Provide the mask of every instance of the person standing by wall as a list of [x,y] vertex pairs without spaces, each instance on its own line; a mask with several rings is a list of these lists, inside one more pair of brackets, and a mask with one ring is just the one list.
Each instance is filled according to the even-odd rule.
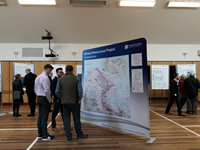
[[184,88],[186,92],[188,103],[188,108],[187,112],[189,115],[192,111],[192,115],[197,115],[197,111],[196,113],[198,102],[198,89],[200,88],[200,84],[199,80],[195,78],[195,73],[192,71],[191,70],[189,78],[186,79],[184,83]]
[[170,100],[166,109],[165,114],[170,114],[169,112],[175,100],[176,102],[178,111],[178,115],[181,116],[186,116],[182,114],[182,112],[180,104],[179,89],[179,84],[178,86],[179,80],[179,74],[177,73],[176,72],[173,76],[174,79],[172,81],[170,85]]
[[16,74],[15,77],[15,79],[13,83],[13,116],[16,117],[20,117],[21,115],[19,113],[19,107],[22,102],[23,104],[23,98],[24,92],[22,86],[21,80],[21,76],[20,74]]
[[38,126],[38,139],[41,139],[45,141],[47,140],[51,140],[55,139],[55,136],[52,136],[48,134],[47,129],[47,122],[49,114],[49,103],[51,103],[51,94],[50,85],[49,74],[52,72],[53,68],[50,64],[46,64],[44,67],[44,69],[43,73],[38,76],[35,81],[35,92],[38,97],[37,100],[39,107],[39,114],[37,126]]
[[75,128],[77,135],[77,139],[87,138],[88,136],[88,134],[83,134],[82,129],[81,131],[80,112],[80,106],[83,92],[81,83],[79,78],[73,75],[73,67],[70,65],[69,64],[66,68],[66,75],[59,79],[59,80],[57,84],[56,91],[56,95],[61,99],[61,103],[63,107],[63,111],[64,125],[68,142],[71,142],[72,138],[71,128],[70,121],[71,112],[72,112],[74,121]]
[[23,85],[26,87],[26,93],[28,97],[28,102],[30,107],[31,113],[28,115],[26,116],[31,117],[35,116],[36,100],[36,95],[34,91],[35,80],[37,76],[31,72],[32,71],[28,68],[24,71],[26,72],[26,76],[25,76]]
[[54,96],[53,100],[54,102],[54,109],[52,115],[52,131],[58,132],[61,130],[57,129],[56,124],[56,123],[55,119],[58,114],[60,108],[62,117],[63,115],[63,113],[61,105],[61,99],[59,99],[57,95],[55,93],[57,83],[60,77],[61,78],[63,76],[63,72],[62,68],[57,68],[56,71],[57,76],[54,76],[56,77],[52,80],[51,85],[51,90],[52,96]]

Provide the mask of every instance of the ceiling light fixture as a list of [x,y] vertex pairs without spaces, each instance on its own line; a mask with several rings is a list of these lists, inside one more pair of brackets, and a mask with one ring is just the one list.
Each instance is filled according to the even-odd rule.
[[19,4],[24,5],[56,5],[56,0],[18,0]]
[[188,1],[184,0],[180,1],[181,0],[177,1],[172,0],[174,1],[171,0],[168,5],[168,7],[183,7],[196,8],[200,7],[200,1],[196,1],[192,0],[194,1],[186,0]]
[[154,7],[156,2],[155,0],[120,0],[119,5],[119,6],[123,6],[136,7]]

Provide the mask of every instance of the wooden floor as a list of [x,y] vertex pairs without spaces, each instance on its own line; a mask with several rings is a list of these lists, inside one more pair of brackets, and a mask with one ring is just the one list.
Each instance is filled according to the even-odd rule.
[[[55,135],[57,139],[50,141],[44,141],[40,140],[36,141],[33,145],[32,150],[40,150],[44,149],[59,150],[63,149],[76,150],[200,150],[200,112],[198,109],[198,115],[194,116],[192,115],[188,115],[185,117],[181,117],[177,116],[177,112],[175,108],[172,108],[173,115],[165,115],[164,112],[166,104],[151,104],[150,107],[150,116],[151,136],[158,139],[152,144],[146,144],[147,139],[140,137],[120,132],[115,131],[100,127],[84,123],[82,125],[82,129],[84,133],[89,134],[89,138],[76,141],[76,135],[74,130],[73,133],[73,139],[71,143],[68,143],[65,134],[62,121],[61,116],[58,116],[57,121],[57,127],[62,131],[57,133],[51,131],[51,125],[48,129],[50,134]],[[3,150],[11,149],[16,150],[25,150],[33,143],[37,136],[37,130],[36,126],[38,115],[38,111],[36,116],[32,118],[25,117],[29,113],[29,109],[27,105],[22,105],[20,109],[22,117],[17,118],[8,113],[11,109],[11,106],[5,106],[3,111],[8,114],[0,117],[0,149]],[[48,123],[52,122],[51,121],[51,112],[50,115]],[[138,112],[139,116],[142,112]]]

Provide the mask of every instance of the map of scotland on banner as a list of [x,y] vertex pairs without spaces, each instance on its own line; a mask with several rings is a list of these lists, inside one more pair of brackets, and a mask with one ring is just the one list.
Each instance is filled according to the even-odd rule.
[[86,50],[83,53],[83,65],[82,71],[83,96],[81,108],[81,117],[82,121],[104,127],[116,130],[141,136],[145,137],[150,138],[149,108],[148,91],[147,57],[146,46],[146,40],[143,38],[116,44],[92,49]]

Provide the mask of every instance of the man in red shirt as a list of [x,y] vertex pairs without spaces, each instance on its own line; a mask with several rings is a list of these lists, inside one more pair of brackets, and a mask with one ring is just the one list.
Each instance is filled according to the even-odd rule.
[[187,77],[183,74],[182,73],[181,78],[179,81],[179,88],[180,100],[181,110],[184,105],[187,99],[186,97],[186,93],[184,87],[183,89],[184,82],[186,78]]

